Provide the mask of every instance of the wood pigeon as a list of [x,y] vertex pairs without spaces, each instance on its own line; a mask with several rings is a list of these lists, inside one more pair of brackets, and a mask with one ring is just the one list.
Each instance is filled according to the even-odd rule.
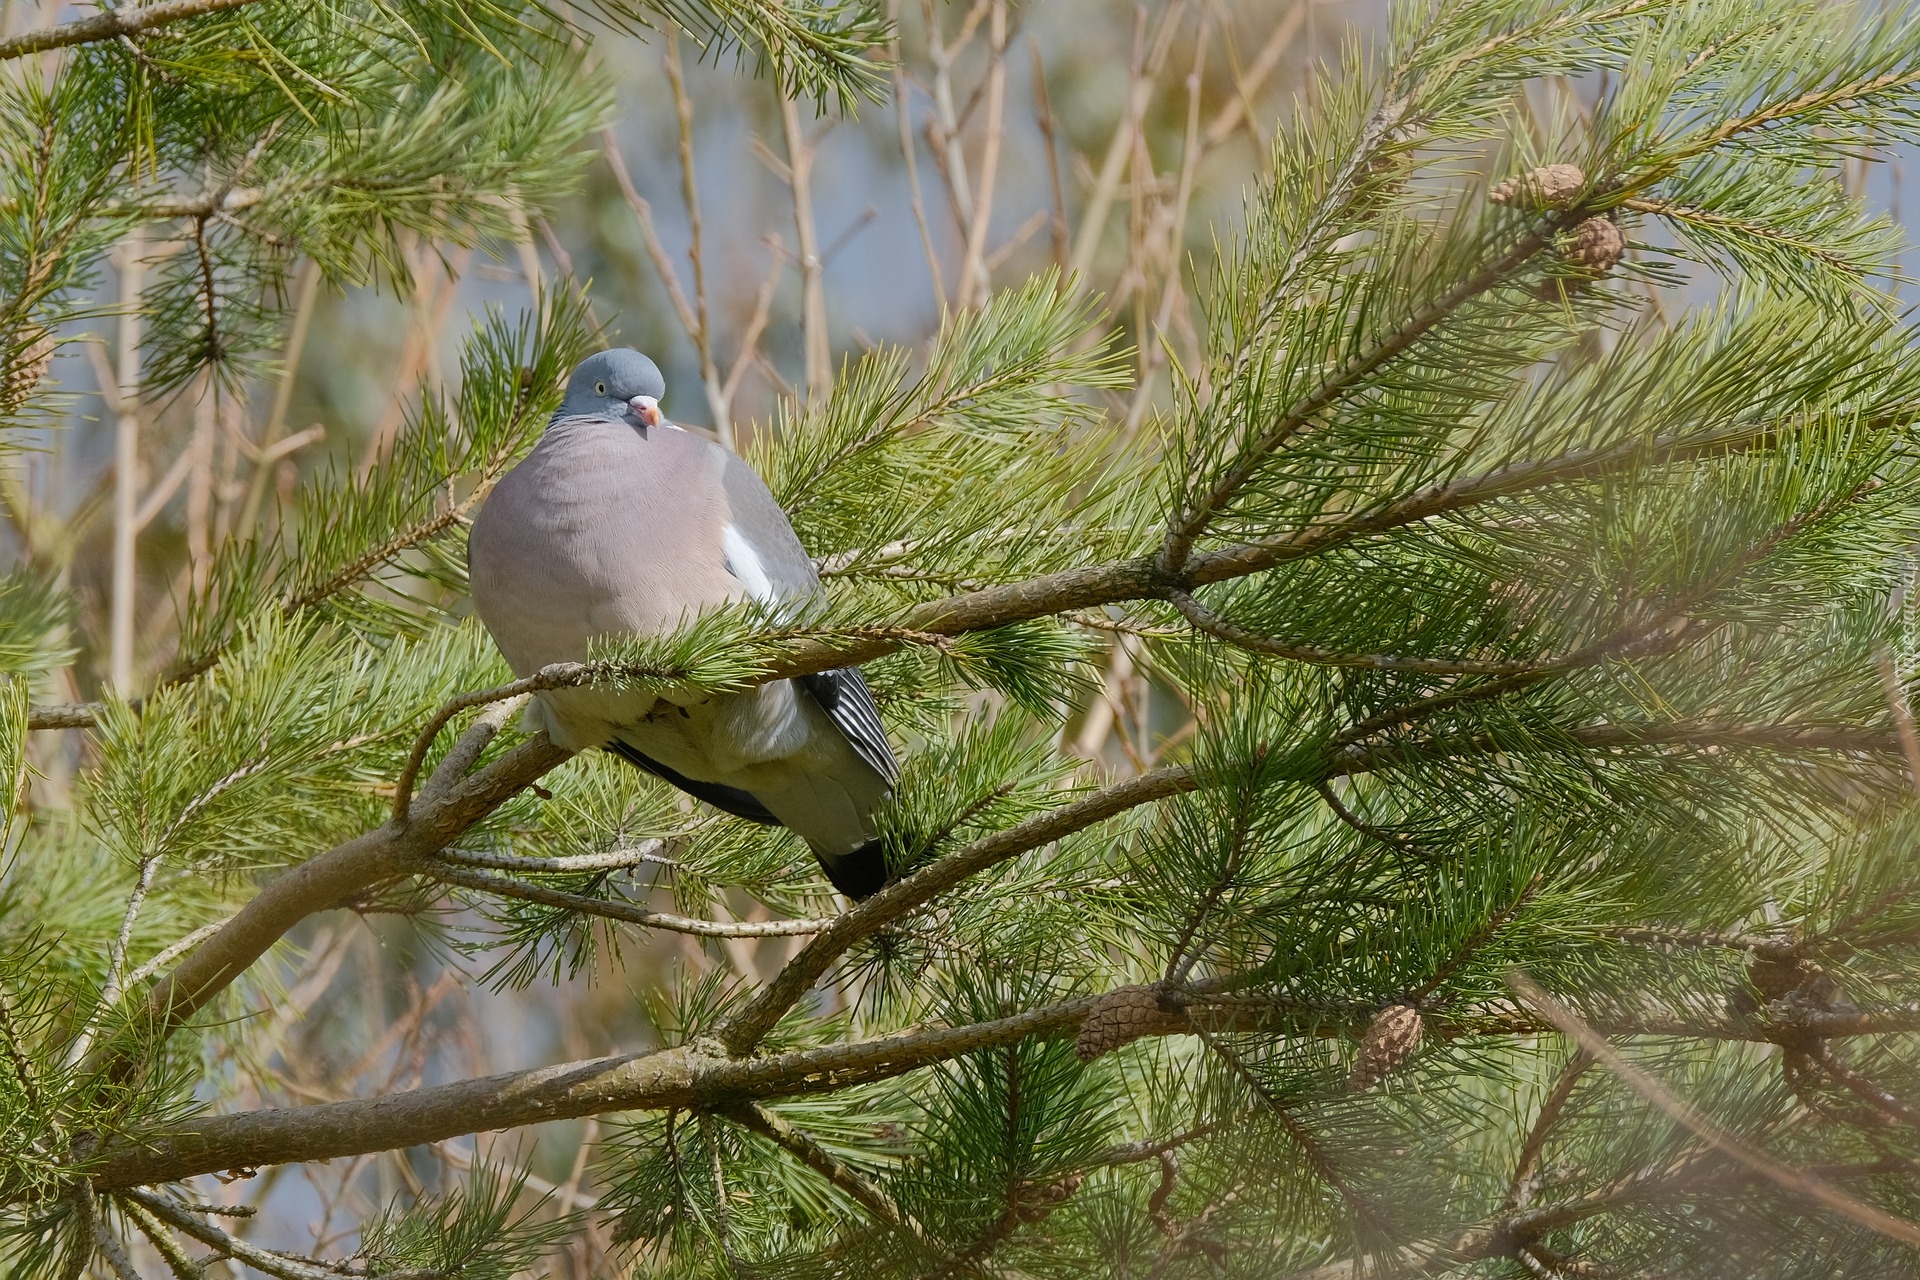
[[[651,359],[625,348],[598,352],[572,372],[562,404],[533,451],[497,483],[472,527],[468,551],[472,597],[479,616],[515,673],[523,677],[550,663],[586,660],[594,637],[670,632],[703,607],[744,599],[802,602],[821,593],[815,568],[762,479],[729,450],[667,422],[659,408],[665,380]],[[529,724],[569,750],[602,747],[729,814],[793,830],[810,846],[836,889],[858,900],[884,885],[887,872],[873,817],[897,776],[896,762],[867,685],[857,668],[845,668],[712,697],[587,687],[540,692],[528,711]]]

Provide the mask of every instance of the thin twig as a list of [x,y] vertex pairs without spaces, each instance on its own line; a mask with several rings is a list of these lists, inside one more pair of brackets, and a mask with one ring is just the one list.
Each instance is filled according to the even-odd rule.
[[797,251],[802,280],[802,332],[806,389],[809,402],[820,402],[830,393],[832,381],[831,347],[827,327],[822,260],[818,247],[811,190],[811,174],[815,148],[802,129],[795,100],[782,96],[781,114],[786,146],[789,185],[797,240]]
[[1502,1213],[1510,1213],[1526,1205],[1532,1194],[1530,1181],[1547,1140],[1558,1122],[1580,1079],[1595,1059],[1581,1048],[1570,1057],[1542,1102],[1517,1158],[1502,1205]]
[[712,921],[652,911],[630,903],[556,890],[540,884],[489,873],[467,870],[432,859],[422,864],[421,873],[436,880],[491,894],[528,901],[631,924],[696,936],[723,938],[749,938],[819,934],[832,923],[832,918],[806,918],[786,920],[735,922]]
[[1174,33],[1187,8],[1185,0],[1175,0],[1164,11],[1151,42],[1143,48],[1144,30],[1144,10],[1137,11],[1135,60],[1131,68],[1128,103],[1110,141],[1090,199],[1081,216],[1080,229],[1068,268],[1071,289],[1086,289],[1089,271],[1122,175],[1134,153],[1135,142]]
[[738,352],[722,389],[722,397],[729,406],[733,405],[747,371],[754,366],[754,358],[758,351],[758,343],[770,320],[772,305],[785,265],[784,248],[776,246],[772,264],[756,295],[754,308],[741,337]]
[[890,27],[895,33],[890,55],[892,71],[896,120],[902,156],[908,181],[910,201],[935,297],[936,311],[944,313],[948,304],[938,256],[933,244],[925,211],[911,123],[911,101],[898,34],[899,0],[888,0],[888,18]]
[[910,1233],[918,1239],[926,1238],[920,1224],[905,1214],[886,1192],[833,1154],[802,1130],[755,1102],[745,1102],[726,1110],[724,1114],[771,1141],[844,1192],[887,1225]]
[[669,23],[666,30],[666,51],[664,62],[675,105],[683,202],[690,222],[689,257],[692,265],[696,327],[690,334],[696,347],[713,430],[724,447],[735,448],[730,406],[722,392],[714,354],[703,248],[703,223],[698,196],[693,143],[693,106],[686,89],[677,26]]
[[989,30],[989,62],[986,85],[987,114],[980,168],[980,180],[967,225],[967,233],[958,286],[958,304],[961,308],[985,303],[992,289],[984,258],[992,216],[1002,138],[1006,75],[1007,9],[1006,0],[991,0]]
[[1385,845],[1409,853],[1416,854],[1420,852],[1417,845],[1410,840],[1369,822],[1361,818],[1343,803],[1325,780],[1319,780],[1314,788],[1340,821],[1354,830]]
[[1294,40],[1305,20],[1307,9],[1316,0],[1297,0],[1285,16],[1273,26],[1264,45],[1244,72],[1234,69],[1235,93],[1209,125],[1204,138],[1204,146],[1210,150],[1222,144],[1244,121],[1265,161],[1266,141],[1259,131],[1253,99]]
[[684,329],[691,335],[699,331],[699,320],[688,300],[670,258],[660,240],[654,222],[650,203],[636,189],[622,157],[617,140],[610,129],[602,129],[600,136],[602,153],[624,198],[635,215],[648,253],[662,281],[674,310]]
[[1720,1153],[1787,1190],[1830,1209],[1848,1219],[1910,1246],[1920,1247],[1920,1225],[1889,1214],[1804,1171],[1792,1168],[1720,1129],[1641,1070],[1629,1063],[1608,1041],[1572,1011],[1517,971],[1508,980],[1523,1001],[1595,1057],[1659,1110]]
[[139,861],[136,884],[129,895],[118,931],[109,951],[107,977],[90,1017],[70,1045],[65,1060],[69,1066],[82,1060],[92,1044],[100,1019],[116,1005],[124,988],[122,976],[127,952],[139,914],[156,875],[159,862],[158,855],[150,854]]
[[1067,213],[1058,155],[1058,145],[1046,82],[1045,67],[1038,41],[1029,39],[1036,121],[1041,132],[1046,157],[1051,201],[1049,222],[1053,260],[1064,278],[1067,268],[1069,250]]

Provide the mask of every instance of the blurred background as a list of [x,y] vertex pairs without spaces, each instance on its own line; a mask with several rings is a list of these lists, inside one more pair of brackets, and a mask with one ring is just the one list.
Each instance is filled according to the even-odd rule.
[[[774,83],[728,53],[714,58],[672,31],[599,36],[590,65],[618,86],[618,105],[578,186],[517,245],[408,244],[405,288],[334,293],[309,269],[295,275],[280,366],[237,390],[207,395],[198,381],[163,403],[143,399],[122,308],[138,303],[140,277],[179,245],[135,244],[99,285],[100,316],[54,359],[65,418],[38,429],[38,450],[1,478],[9,555],[71,583],[83,604],[77,664],[60,675],[63,700],[82,701],[112,685],[134,694],[172,659],[178,612],[222,542],[258,522],[289,529],[301,519],[301,482],[320,468],[376,468],[410,405],[456,378],[458,346],[484,308],[526,311],[538,290],[585,286],[610,340],[650,352],[667,372],[669,415],[737,442],[769,428],[780,400],[821,395],[844,356],[878,344],[921,345],[947,308],[978,305],[988,290],[1056,269],[1104,300],[1123,343],[1134,349],[1140,388],[1106,405],[1115,433],[1147,432],[1170,401],[1169,369],[1201,363],[1207,265],[1240,224],[1277,121],[1327,87],[1317,78],[1378,38],[1384,6],[1374,0],[1061,0],[1016,8],[1002,0],[919,6],[896,3],[885,98],[850,114],[782,101]],[[794,940],[703,942],[674,935],[625,939],[617,960],[551,988],[495,993],[433,939],[458,937],[458,916],[418,922],[339,911],[306,928],[285,961],[288,998],[260,1011],[224,1077],[230,1107],[304,1103],[646,1047],[655,1042],[645,998],[669,969],[770,974]],[[591,1206],[597,1121],[546,1126],[490,1152],[488,1141],[263,1175],[207,1193],[266,1207],[252,1235],[272,1247],[341,1249],[364,1210],[486,1158],[528,1157],[553,1210]],[[1108,655],[1104,685],[1067,724],[1067,742],[1099,773],[1143,770],[1180,738],[1179,702],[1137,673],[1124,639]],[[37,734],[38,799],[56,806],[80,759],[81,735]],[[563,1272],[603,1274],[611,1241],[589,1228],[573,1242]],[[60,4],[5,0],[0,22],[7,32],[60,19]],[[1863,189],[1900,214],[1904,165],[1861,171]],[[1522,112],[1573,109],[1594,86],[1566,85],[1562,102],[1521,102]],[[116,460],[123,417],[135,427],[131,472]],[[115,575],[115,536],[130,529],[132,557]]]

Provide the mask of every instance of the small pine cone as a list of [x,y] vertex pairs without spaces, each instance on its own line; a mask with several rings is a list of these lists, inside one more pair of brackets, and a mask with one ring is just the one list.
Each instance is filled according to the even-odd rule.
[[1567,262],[1585,269],[1596,275],[1608,272],[1621,261],[1625,254],[1626,242],[1621,229],[1609,218],[1596,216],[1586,219],[1573,229],[1571,240],[1561,250]]
[[12,412],[29,398],[49,369],[57,345],[52,334],[44,334],[36,341],[21,349],[0,379],[0,411]]
[[1382,209],[1405,191],[1415,168],[1413,156],[1403,151],[1374,157],[1367,164],[1367,177],[1361,189],[1356,192],[1344,211],[1348,217],[1368,217]]
[[1084,1178],[1082,1174],[1070,1174],[1057,1181],[1046,1184],[1028,1184],[1021,1186],[1015,1194],[1009,1207],[1010,1214],[1017,1221],[1024,1224],[1032,1224],[1043,1220],[1060,1208],[1082,1185]]
[[1372,1020],[1363,1038],[1348,1080],[1348,1088],[1354,1092],[1364,1091],[1380,1081],[1414,1053],[1422,1042],[1424,1026],[1420,1011],[1410,1003],[1396,1003],[1381,1010]]
[[1809,983],[1820,971],[1813,965],[1797,956],[1762,953],[1755,956],[1748,968],[1748,979],[1767,1001],[1777,1000]]
[[1115,989],[1099,998],[1085,1017],[1075,1044],[1076,1055],[1083,1061],[1089,1061],[1146,1035],[1171,1033],[1186,1029],[1189,1025],[1184,1010],[1164,1005],[1155,987],[1132,985]]
[[1494,203],[1522,209],[1533,209],[1559,207],[1571,201],[1585,185],[1586,176],[1578,166],[1563,163],[1543,166],[1497,184],[1489,191],[1488,199]]

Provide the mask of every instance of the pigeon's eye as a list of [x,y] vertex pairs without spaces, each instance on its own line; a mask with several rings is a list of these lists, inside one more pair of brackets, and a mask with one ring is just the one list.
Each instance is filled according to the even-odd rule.
[[607,390],[606,385],[603,383],[596,383],[595,390],[596,394],[605,395]]

